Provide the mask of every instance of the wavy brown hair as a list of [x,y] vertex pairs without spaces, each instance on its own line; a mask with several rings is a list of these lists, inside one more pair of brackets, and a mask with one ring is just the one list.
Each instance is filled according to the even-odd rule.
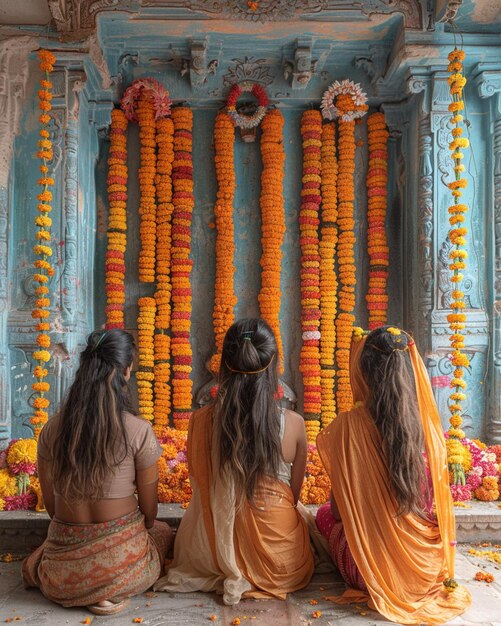
[[132,364],[135,348],[133,337],[123,330],[113,329],[106,331],[95,331],[89,336],[85,350],[80,354],[80,364],[72,384],[58,414],[59,422],[53,450],[52,478],[55,490],[66,500],[79,502],[99,499],[102,495],[104,481],[124,459],[127,453],[128,445],[123,416],[124,411],[132,411],[125,374],[126,369]]
[[403,331],[398,335],[388,332],[389,327],[385,326],[372,331],[367,337],[361,356],[360,366],[369,390],[368,409],[381,435],[383,450],[387,463],[391,488],[398,505],[398,514],[414,513],[423,516],[424,506],[424,495],[427,485],[425,466],[423,457],[424,445],[424,435],[420,417],[413,370],[407,346],[410,338]]
[[264,320],[248,318],[237,321],[229,328],[224,339],[219,377],[219,392],[215,407],[215,422],[219,431],[220,468],[230,472],[234,480],[238,507],[245,499],[253,503],[255,490],[265,476],[277,477],[282,456],[280,433],[279,406],[276,397],[278,383],[277,344],[272,330]]

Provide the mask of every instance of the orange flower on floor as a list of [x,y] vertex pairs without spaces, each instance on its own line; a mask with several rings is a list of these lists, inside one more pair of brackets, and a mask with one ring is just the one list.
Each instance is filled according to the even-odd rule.
[[45,112],[40,118],[41,128],[38,135],[42,138],[38,141],[39,150],[37,154],[41,161],[40,170],[44,174],[42,178],[38,180],[41,190],[37,197],[39,214],[35,218],[35,225],[37,226],[36,239],[38,243],[34,245],[33,250],[38,257],[33,264],[37,271],[32,278],[40,285],[36,288],[37,298],[31,317],[38,322],[34,327],[38,334],[35,342],[43,350],[34,350],[33,358],[36,363],[34,370],[36,381],[32,385],[34,411],[30,421],[34,428],[34,435],[37,440],[39,433],[48,418],[47,409],[51,402],[44,395],[50,391],[50,383],[43,381],[49,372],[44,366],[51,358],[49,350],[51,343],[50,335],[46,332],[51,328],[49,323],[51,299],[48,283],[54,272],[50,261],[53,251],[51,245],[51,234],[50,229],[52,221],[47,214],[51,212],[52,193],[49,188],[54,185],[54,179],[47,175],[49,168],[48,161],[52,160],[53,154],[48,125],[52,119],[48,113],[52,108],[51,102],[52,98],[50,75],[56,59],[52,52],[43,49],[38,52],[39,66],[44,74],[40,82],[40,89],[38,93],[40,109]]

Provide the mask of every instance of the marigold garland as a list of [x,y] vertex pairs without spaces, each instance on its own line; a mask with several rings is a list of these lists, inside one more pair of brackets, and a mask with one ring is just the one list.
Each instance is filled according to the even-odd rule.
[[105,264],[106,318],[106,328],[124,328],[125,280],[125,253],[127,242],[127,217],[126,213],[128,172],[127,161],[127,130],[128,122],[124,113],[119,109],[114,109],[111,114],[110,149],[108,160],[108,167],[107,186],[109,206],[106,259]]
[[452,73],[448,80],[452,97],[452,101],[448,108],[452,115],[450,122],[454,127],[452,131],[452,140],[449,145],[454,165],[454,180],[448,184],[453,197],[453,205],[449,207],[450,221],[449,239],[453,246],[449,254],[451,262],[448,268],[452,271],[451,280],[453,286],[451,307],[452,311],[447,317],[451,331],[450,340],[452,351],[451,361],[455,369],[450,385],[453,390],[450,396],[449,408],[451,415],[448,445],[449,461],[453,484],[465,484],[465,475],[462,459],[458,454],[459,440],[465,435],[461,429],[463,408],[460,402],[466,399],[465,391],[464,370],[470,364],[468,358],[462,351],[464,347],[464,336],[461,332],[465,329],[466,317],[464,311],[466,304],[461,286],[466,266],[467,253],[465,249],[467,229],[464,225],[466,219],[465,214],[468,210],[468,206],[460,202],[462,191],[467,185],[467,180],[461,176],[466,169],[461,162],[464,156],[461,150],[469,147],[469,139],[461,137],[463,130],[462,126],[464,103],[462,95],[466,80],[462,73],[465,52],[455,48],[448,56],[449,62],[448,71]]
[[262,123],[262,133],[260,146],[263,166],[261,178],[261,191],[260,200],[262,227],[261,288],[258,298],[261,315],[268,323],[274,332],[277,342],[280,365],[283,353],[279,318],[281,299],[280,281],[281,277],[281,261],[282,257],[281,248],[286,229],[285,224],[285,215],[283,195],[283,185],[285,158],[285,151],[283,145],[283,115],[277,108],[268,112],[265,116]]
[[138,397],[139,411],[142,416],[150,421],[153,421],[154,415],[153,387],[154,375],[154,339],[156,308],[156,303],[154,298],[148,297],[138,298],[138,303],[139,313],[137,321],[138,325],[138,362],[139,368],[136,374],[136,378],[138,390]]
[[171,321],[171,292],[172,288],[170,274],[171,266],[172,220],[173,207],[172,200],[172,170],[174,155],[173,143],[174,127],[171,118],[159,118],[156,123],[156,142],[158,150],[156,184],[157,199],[156,226],[157,235],[156,258],[156,269],[157,289],[155,295],[155,299],[157,307],[156,324],[157,332],[154,339],[155,356],[154,375],[154,397],[155,431],[159,436],[169,424],[171,404],[170,371],[170,336],[169,332]]
[[51,210],[52,193],[49,188],[54,185],[54,180],[48,176],[49,169],[47,163],[53,159],[52,145],[48,128],[51,119],[49,112],[52,107],[51,103],[52,97],[50,76],[56,59],[52,52],[43,49],[38,52],[39,66],[45,76],[40,80],[39,101],[39,108],[42,112],[38,119],[41,125],[39,133],[38,149],[37,155],[41,162],[40,171],[42,175],[38,182],[42,190],[37,196],[38,202],[37,206],[39,214],[35,219],[37,243],[33,247],[34,252],[39,258],[34,262],[34,266],[37,270],[33,277],[38,284],[35,290],[37,298],[32,313],[32,318],[37,321],[35,328],[37,334],[36,343],[39,348],[33,352],[33,359],[37,363],[34,369],[34,374],[36,382],[32,384],[34,411],[30,421],[34,428],[34,435],[37,440],[41,429],[48,419],[48,408],[51,402],[44,396],[50,389],[50,384],[43,381],[49,372],[45,366],[51,357],[50,353],[47,349],[51,344],[49,333],[50,327],[49,319],[50,315],[49,278],[53,276],[54,270],[49,260],[52,256],[51,237],[51,227],[52,221],[48,214]]
[[190,341],[192,292],[190,279],[193,262],[190,258],[191,246],[191,226],[194,203],[193,186],[192,141],[193,114],[190,108],[184,106],[173,109],[172,118],[174,125],[174,157],[172,173],[173,189],[173,205],[171,261],[172,298],[171,349],[173,360],[172,370],[173,402],[173,414],[174,426],[181,430],[187,430],[192,407],[192,382],[190,376],[192,369],[192,353]]
[[384,113],[377,112],[370,115],[367,121],[369,158],[367,180],[368,203],[367,218],[368,223],[367,236],[369,263],[369,277],[368,292],[366,296],[368,312],[368,329],[372,330],[386,324],[388,303],[387,284],[389,260],[389,249],[387,244],[386,227],[387,195],[387,175],[388,163],[387,143],[389,135],[386,124]]
[[[355,119],[363,116],[367,110],[366,99],[358,84],[343,81],[337,85],[330,95],[325,94],[326,104],[324,116],[328,119],[339,117],[338,168],[338,217],[339,237],[337,245],[338,271],[341,287],[339,291],[339,314],[336,319],[337,407],[339,413],[351,409],[352,399],[349,372],[349,354],[354,318],[356,274],[354,251],[355,236],[354,231],[354,201],[355,197],[354,182],[355,158],[356,145],[355,138]],[[334,94],[333,106],[327,106]]]
[[[320,325],[321,407],[321,417],[322,427],[327,426],[336,415],[335,380],[335,370],[334,359],[336,343],[336,331],[335,322],[337,311],[337,293],[338,285],[335,267],[336,246],[338,239],[337,214],[337,184],[338,168],[335,136],[336,130],[334,121],[323,125],[322,132],[321,164],[322,217],[321,238],[319,243],[320,263],[320,306],[321,314]],[[303,183],[318,182],[321,177],[315,173],[310,173],[303,176]]]
[[[299,220],[301,257],[301,308],[302,344],[299,368],[303,376],[304,396],[304,415],[308,442],[314,443],[320,428],[319,420],[321,409],[320,348],[320,263],[318,229],[319,224],[321,157],[322,118],[319,111],[311,110],[304,112],[301,121],[301,130],[303,153],[303,182]],[[317,176],[310,179],[304,179],[312,175]]]
[[213,323],[217,353],[211,359],[211,370],[215,375],[219,370],[223,342],[226,331],[234,321],[234,310],[237,300],[234,289],[234,275],[235,271],[234,258],[234,238],[233,205],[235,190],[234,152],[234,124],[230,115],[225,111],[220,111],[216,116],[214,136],[215,144],[215,164],[218,189],[214,210],[217,233],[215,254],[216,258],[215,293],[214,300]]

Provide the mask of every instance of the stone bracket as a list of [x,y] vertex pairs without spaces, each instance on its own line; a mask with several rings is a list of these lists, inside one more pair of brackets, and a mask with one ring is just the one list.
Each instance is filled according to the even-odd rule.
[[[219,57],[221,50],[221,44],[218,47],[216,56],[214,49],[209,55],[209,42],[207,38],[194,38],[191,43],[190,50],[190,57],[182,60],[180,72],[182,76],[189,75],[190,81],[192,88],[200,88],[206,84],[210,75],[216,75],[219,63]],[[210,57],[215,55],[215,59]]]

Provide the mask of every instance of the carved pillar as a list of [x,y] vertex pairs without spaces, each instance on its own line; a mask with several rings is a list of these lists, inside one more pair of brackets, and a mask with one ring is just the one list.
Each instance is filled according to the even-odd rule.
[[488,174],[490,181],[490,192],[485,203],[488,213],[485,221],[493,226],[493,236],[488,247],[489,267],[493,271],[488,273],[492,295],[490,306],[490,327],[492,339],[489,362],[489,418],[487,426],[487,436],[489,442],[501,444],[501,67],[488,66],[481,64],[476,68],[480,71],[476,79],[480,98],[489,98],[490,111],[489,134],[492,143],[491,150],[487,149],[493,156],[492,166],[487,161],[487,167],[492,167]]
[[28,76],[28,56],[38,45],[36,38],[22,36],[0,40],[0,448],[4,447],[10,436],[11,422],[10,397],[8,381],[10,377],[7,324],[9,294],[8,293],[8,251],[9,211],[9,182],[14,140],[19,129],[26,84]]

